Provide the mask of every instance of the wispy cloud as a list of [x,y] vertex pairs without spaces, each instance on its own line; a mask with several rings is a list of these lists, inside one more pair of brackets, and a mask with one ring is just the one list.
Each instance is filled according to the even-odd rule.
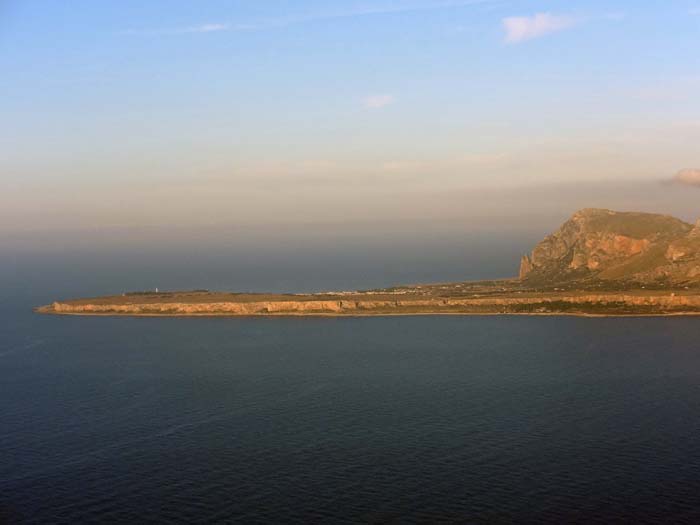
[[207,33],[237,30],[241,29],[240,27],[231,25],[227,23],[204,23],[202,24],[184,27],[177,27],[154,29],[135,29],[124,31],[123,34],[140,35],[179,35],[188,34]]
[[508,163],[510,159],[508,155],[501,153],[476,153],[474,154],[463,154],[455,157],[447,158],[415,160],[416,159],[396,159],[383,162],[379,167],[380,171],[394,174],[439,171],[444,173],[449,172],[454,172],[463,173],[467,170],[474,169],[484,169]]
[[700,169],[683,169],[678,172],[671,180],[672,183],[677,184],[700,187]]
[[434,1],[410,2],[400,2],[389,5],[382,5],[374,7],[362,7],[356,9],[313,13],[294,18],[290,18],[291,23],[295,23],[326,20],[340,18],[362,17],[364,16],[394,14],[423,11],[437,10],[461,7],[492,4],[496,0],[432,0]]
[[385,107],[395,102],[395,96],[388,94],[376,94],[374,95],[369,95],[363,99],[363,104],[366,108],[371,109],[377,109]]
[[204,33],[220,31],[249,31],[274,29],[309,23],[328,21],[349,18],[386,15],[445,9],[492,4],[498,0],[424,0],[422,1],[404,1],[372,7],[362,7],[354,9],[318,11],[247,22],[238,24],[222,23],[216,23],[204,24],[186,27],[163,29],[129,30],[124,33],[131,34],[156,35],[199,33]]
[[700,16],[700,6],[698,7],[690,8],[688,11],[688,13],[692,16]]
[[221,31],[226,31],[230,29],[230,25],[221,23],[210,23],[208,24],[204,24],[183,29],[183,32],[190,33],[205,33]]
[[541,37],[552,33],[561,31],[574,26],[579,21],[576,17],[569,15],[555,15],[548,13],[538,13],[532,16],[510,17],[504,18],[502,22],[505,33],[505,42],[513,44]]

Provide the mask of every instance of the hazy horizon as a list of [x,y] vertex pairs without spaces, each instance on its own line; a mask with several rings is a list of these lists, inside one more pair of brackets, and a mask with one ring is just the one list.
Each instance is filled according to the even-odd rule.
[[0,239],[5,251],[47,251],[85,244],[161,248],[177,240],[258,238],[260,242],[276,243],[274,232],[289,232],[292,238],[313,238],[335,229],[341,238],[414,233],[419,239],[444,234],[542,237],[579,207],[602,207],[673,214],[690,221],[698,217],[700,112],[697,42],[700,17],[693,1],[641,6],[635,1],[545,2],[410,0],[303,2],[121,2],[111,6],[78,1],[69,8],[46,2],[4,2],[0,8],[0,65],[5,73],[0,83],[2,177],[0,181]]

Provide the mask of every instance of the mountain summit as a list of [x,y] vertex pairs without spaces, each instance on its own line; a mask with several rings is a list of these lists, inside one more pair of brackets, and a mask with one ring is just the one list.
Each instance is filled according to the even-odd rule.
[[553,283],[603,281],[623,281],[633,283],[662,283],[676,285],[700,284],[700,221],[694,226],[671,216],[636,212],[619,212],[603,209],[584,209],[577,212],[556,231],[538,244],[529,256],[523,256],[520,268],[520,279],[525,282],[536,283]]

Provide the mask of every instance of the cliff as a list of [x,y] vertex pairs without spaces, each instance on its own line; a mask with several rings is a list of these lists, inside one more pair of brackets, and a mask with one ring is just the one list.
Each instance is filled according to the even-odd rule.
[[178,316],[215,315],[247,316],[256,315],[337,315],[443,313],[554,313],[609,314],[613,313],[628,314],[681,313],[700,312],[700,296],[650,295],[611,294],[585,294],[581,295],[553,294],[529,297],[515,297],[509,296],[486,298],[467,298],[388,301],[260,301],[247,303],[219,302],[194,304],[177,302],[166,303],[118,304],[83,304],[57,303],[38,309],[40,313],[99,315],[174,315]]
[[561,291],[539,292],[504,287],[503,282],[477,286],[480,293],[474,293],[477,288],[463,290],[458,294],[446,284],[421,295],[417,290],[410,293],[399,292],[392,297],[388,292],[381,294],[355,292],[344,296],[323,297],[321,293],[304,296],[268,296],[261,294],[242,296],[232,294],[208,293],[195,295],[182,293],[141,295],[137,297],[119,296],[58,302],[36,309],[40,313],[71,315],[193,316],[321,315],[352,315],[449,314],[545,314],[562,313],[578,315],[637,315],[700,314],[700,294],[692,292],[641,291],[596,293],[581,291]]

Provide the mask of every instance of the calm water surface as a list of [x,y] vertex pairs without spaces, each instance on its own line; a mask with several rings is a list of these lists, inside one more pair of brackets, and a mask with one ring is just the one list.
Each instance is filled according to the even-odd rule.
[[545,317],[413,317],[321,319],[168,319],[45,317],[27,311],[38,295],[14,287],[0,305],[0,521],[35,523],[118,522],[331,522],[552,522],[669,521],[698,523],[700,516],[700,320],[692,318],[644,319],[588,319]]

